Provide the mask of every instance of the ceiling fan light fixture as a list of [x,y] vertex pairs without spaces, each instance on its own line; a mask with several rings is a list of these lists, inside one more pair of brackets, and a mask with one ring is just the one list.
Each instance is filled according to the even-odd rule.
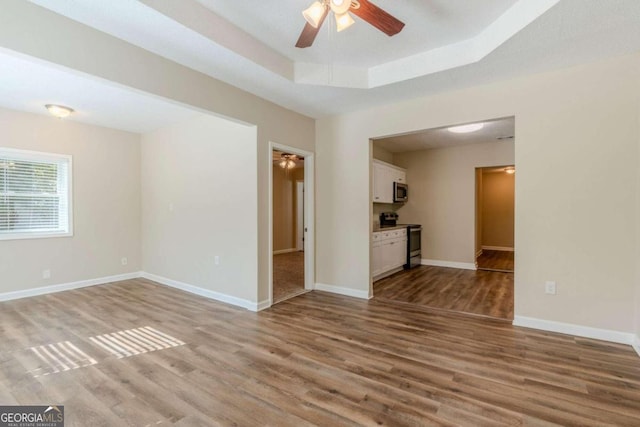
[[351,16],[347,11],[346,13],[339,15],[336,14],[335,19],[336,17],[336,22],[337,32],[340,32],[348,28],[355,23],[354,19]]
[[302,12],[305,19],[309,24],[315,28],[318,28],[321,20],[324,15],[325,11],[325,6],[319,1],[315,1],[311,6]]
[[348,12],[348,11],[351,6],[351,0],[330,0],[330,6],[333,12],[337,15],[342,15]]
[[281,156],[281,159],[279,163],[279,166],[287,171],[296,168],[296,160],[298,160],[298,157],[294,154],[283,153]]
[[484,127],[484,123],[472,123],[472,124],[450,127],[448,129],[449,132],[456,133],[469,133],[474,132],[480,130]]

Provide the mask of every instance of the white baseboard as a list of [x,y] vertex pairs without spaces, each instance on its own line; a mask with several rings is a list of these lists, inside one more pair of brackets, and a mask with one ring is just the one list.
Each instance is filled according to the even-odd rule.
[[442,267],[463,269],[470,270],[477,270],[476,263],[469,263],[446,261],[425,259],[421,259],[421,265],[433,266]]
[[264,300],[260,302],[259,302],[256,307],[256,310],[252,310],[255,311],[261,311],[269,308],[273,305],[272,304],[269,300]]
[[632,345],[635,350],[640,357],[640,336],[636,335],[634,337],[634,341]]
[[315,290],[323,291],[357,298],[364,299],[370,299],[369,291],[358,290],[350,288],[342,287],[320,283],[315,283]]
[[273,251],[273,255],[276,255],[288,253],[296,252],[299,250],[296,248],[288,248],[290,249],[285,249],[281,250]]
[[514,252],[514,248],[512,247],[493,246],[482,246],[482,250],[486,250],[507,251]]
[[141,276],[141,272],[134,272],[118,275],[110,276],[67,283],[36,288],[24,290],[8,292],[0,294],[0,301],[7,301],[30,297],[43,295],[98,285],[137,278]]
[[483,254],[483,249],[481,249],[477,251],[476,254],[476,258],[477,258]]
[[634,345],[634,340],[638,338],[634,334],[610,330],[590,327],[572,324],[519,316],[514,317],[513,325],[523,327],[583,337],[623,344]]
[[156,282],[160,284],[178,289],[197,295],[244,308],[248,310],[256,312],[263,309],[268,308],[264,305],[268,305],[268,301],[263,301],[258,303],[221,293],[171,279],[145,272],[141,272],[141,277]]

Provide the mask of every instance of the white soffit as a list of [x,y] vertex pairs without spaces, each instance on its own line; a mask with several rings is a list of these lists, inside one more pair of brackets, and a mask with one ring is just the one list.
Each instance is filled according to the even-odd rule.
[[[328,50],[340,51],[338,60],[324,54],[322,63],[305,61],[310,57],[305,51],[313,51],[314,47],[290,51],[304,23],[300,13],[307,3],[293,0],[274,2],[222,2],[214,0],[124,0],[105,2],[74,1],[68,0],[30,0],[35,3],[99,28],[99,20],[118,18],[124,23],[134,17],[144,20],[147,27],[161,25],[161,21],[151,17],[145,6],[218,45],[286,79],[302,84],[367,89],[386,85],[478,62],[560,1],[558,0],[486,0],[479,2],[452,0],[459,8],[449,8],[450,16],[437,16],[434,5],[423,2],[406,3],[377,1],[379,5],[409,24],[404,30],[413,40],[403,39],[403,32],[390,39],[394,41],[360,54],[363,37],[381,36],[364,21],[357,22],[365,31],[356,32],[353,27],[340,34],[331,34],[331,19],[327,19],[317,38],[322,39],[324,29],[329,32],[329,38],[342,38]],[[448,22],[449,28],[441,45],[434,46],[426,37],[430,37],[429,26]],[[468,17],[473,15],[476,21],[487,25],[472,36],[466,31]],[[392,52],[400,50],[403,43],[414,47],[409,55],[384,62]],[[285,27],[287,36],[279,46],[269,46],[263,39],[271,41],[280,39],[271,35],[281,27]],[[271,21],[271,27],[262,27],[262,34],[256,32],[251,23]],[[233,17],[244,29],[230,22]],[[280,53],[281,48],[288,52],[288,57]],[[490,12],[503,12],[496,18]],[[434,13],[430,21],[426,12]],[[426,22],[415,21],[415,15]],[[184,34],[169,32],[177,37]],[[416,52],[421,47],[429,50]],[[349,55],[359,58],[349,60]]]

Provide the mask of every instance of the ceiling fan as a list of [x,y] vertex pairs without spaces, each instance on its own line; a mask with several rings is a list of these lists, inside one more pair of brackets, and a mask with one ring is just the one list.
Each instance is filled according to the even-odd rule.
[[305,48],[312,45],[321,27],[331,10],[335,15],[337,30],[339,32],[349,27],[355,22],[349,12],[354,14],[367,22],[389,36],[393,36],[401,31],[405,24],[380,8],[369,2],[369,0],[318,0],[302,13],[307,22],[296,44],[297,48]]

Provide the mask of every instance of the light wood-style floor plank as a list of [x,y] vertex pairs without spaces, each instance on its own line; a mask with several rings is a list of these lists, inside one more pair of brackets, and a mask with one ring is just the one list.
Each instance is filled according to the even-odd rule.
[[513,273],[490,271],[479,271],[429,266],[420,266],[412,269],[401,271],[374,283],[374,298],[412,304],[426,307],[504,319],[509,321],[513,320],[514,300],[514,277]]
[[484,249],[479,257],[477,257],[476,261],[478,269],[482,270],[506,272],[514,272],[514,263],[515,255],[513,251],[491,250]]
[[[104,425],[109,426],[200,426],[255,425],[290,426],[423,425],[468,426],[640,425],[640,357],[628,346],[514,327],[500,319],[475,318],[382,299],[366,301],[319,292],[306,293],[257,314],[138,279],[0,304],[0,398],[4,404],[64,404],[68,426]],[[148,326],[182,341],[184,345],[121,358],[91,343],[89,337]],[[31,372],[41,363],[29,348],[68,341],[96,360],[97,364],[35,378]]]

